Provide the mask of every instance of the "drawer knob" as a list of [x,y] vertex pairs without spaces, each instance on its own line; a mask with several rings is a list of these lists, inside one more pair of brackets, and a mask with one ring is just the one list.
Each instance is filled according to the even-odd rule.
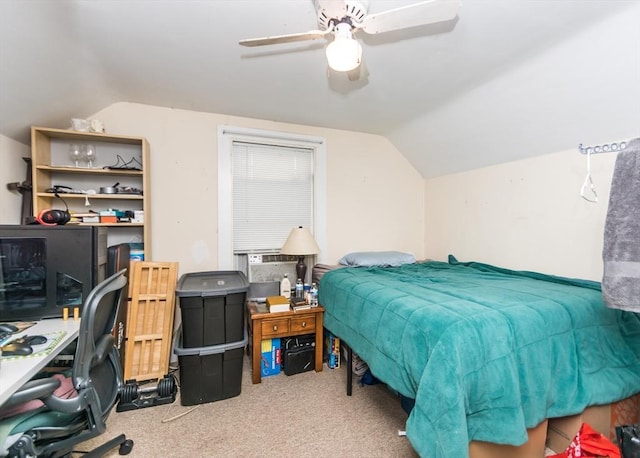
[[303,321],[301,324],[301,325],[303,328],[306,327],[307,323],[306,325],[306,322]]
[[278,330],[278,326],[276,325],[273,326],[273,331],[277,331]]

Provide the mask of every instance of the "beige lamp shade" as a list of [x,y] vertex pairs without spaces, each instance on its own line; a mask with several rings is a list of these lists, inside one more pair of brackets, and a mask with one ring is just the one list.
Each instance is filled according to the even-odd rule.
[[296,228],[293,228],[284,244],[280,250],[281,254],[295,255],[300,256],[317,254],[321,251],[309,229],[300,226]]

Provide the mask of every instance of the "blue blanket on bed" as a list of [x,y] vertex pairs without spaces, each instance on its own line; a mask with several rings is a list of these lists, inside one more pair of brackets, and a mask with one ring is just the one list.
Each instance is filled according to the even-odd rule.
[[423,457],[468,457],[468,442],[474,440],[521,446],[527,439],[527,430],[545,419],[579,413],[590,405],[607,404],[640,392],[640,315],[604,307],[599,283],[551,276],[532,272],[518,272],[478,263],[459,263],[452,258],[449,263],[429,262],[392,268],[342,268],[325,273],[320,283],[319,301],[326,308],[324,323],[326,328],[343,339],[367,362],[374,375],[402,394],[417,401],[406,424],[407,435],[416,451]]

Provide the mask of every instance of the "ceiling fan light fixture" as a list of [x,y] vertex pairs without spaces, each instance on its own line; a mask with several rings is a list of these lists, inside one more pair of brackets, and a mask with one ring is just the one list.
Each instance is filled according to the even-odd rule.
[[353,70],[359,66],[361,62],[362,52],[362,48],[359,42],[353,38],[349,25],[345,23],[341,23],[336,26],[335,39],[326,47],[326,53],[328,64],[333,70],[340,72],[347,72]]
[[313,40],[320,38],[334,39],[326,48],[326,54],[329,67],[334,71],[347,73],[350,80],[354,81],[360,78],[362,61],[362,48],[360,43],[354,39],[354,33],[378,34],[420,26],[440,23],[452,20],[457,16],[461,0],[413,0],[417,3],[401,6],[368,15],[369,0],[313,0],[316,8],[319,29],[306,32],[240,40],[239,44],[243,46],[259,46]]

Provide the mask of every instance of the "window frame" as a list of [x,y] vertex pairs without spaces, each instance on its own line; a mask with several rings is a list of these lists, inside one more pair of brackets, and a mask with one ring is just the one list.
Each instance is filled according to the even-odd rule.
[[318,256],[318,262],[322,260],[327,249],[327,233],[326,229],[327,213],[326,209],[327,189],[327,175],[326,162],[327,158],[326,139],[321,137],[258,129],[219,125],[218,130],[218,270],[236,270],[233,248],[233,188],[232,161],[233,143],[236,141],[308,148],[313,150],[314,169],[314,226],[311,230],[321,250]]

